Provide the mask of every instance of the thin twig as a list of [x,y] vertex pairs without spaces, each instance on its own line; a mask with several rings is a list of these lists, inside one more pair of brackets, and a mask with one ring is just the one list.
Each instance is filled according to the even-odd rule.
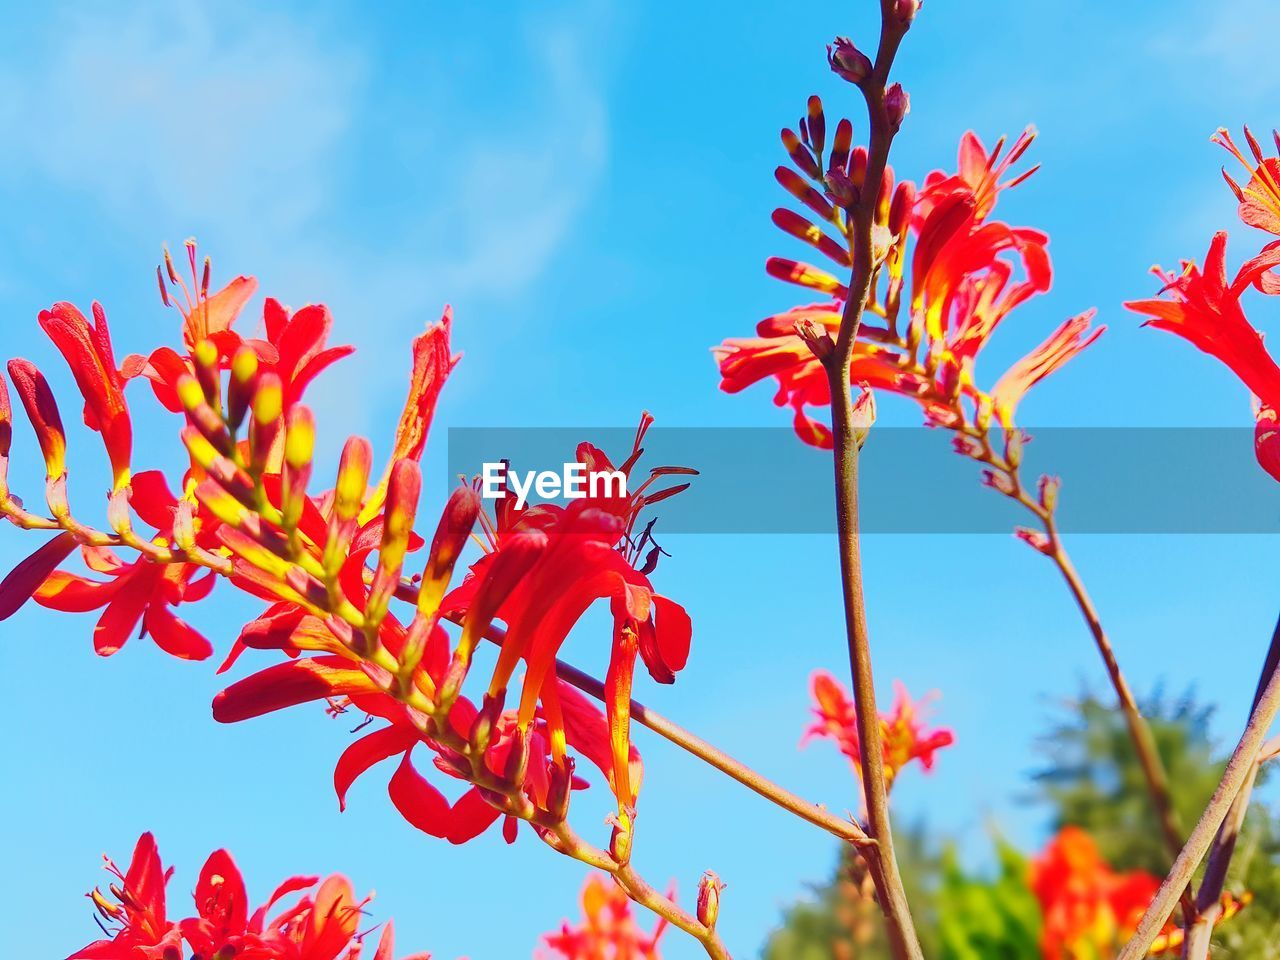
[[[1206,866],[1196,899],[1197,918],[1187,931],[1183,953],[1184,960],[1208,960],[1213,928],[1222,911],[1221,901],[1230,864],[1247,811],[1259,767],[1273,756],[1278,744],[1274,738],[1263,744],[1258,755],[1216,836],[1206,862]],[[1280,618],[1274,629],[1250,710],[1256,709],[1265,690],[1280,663]]]
[[1227,765],[1219,784],[1206,808],[1138,926],[1136,931],[1119,956],[1119,960],[1138,960],[1146,955],[1152,943],[1159,934],[1200,863],[1204,858],[1233,804],[1253,772],[1267,733],[1280,707],[1280,671],[1274,671],[1252,713],[1245,730]]

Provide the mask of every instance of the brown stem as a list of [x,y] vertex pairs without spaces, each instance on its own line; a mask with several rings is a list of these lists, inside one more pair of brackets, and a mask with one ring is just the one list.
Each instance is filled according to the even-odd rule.
[[852,355],[877,271],[873,258],[872,230],[883,176],[895,130],[885,105],[885,89],[890,69],[906,27],[895,20],[892,2],[882,2],[882,29],[873,72],[860,86],[867,105],[869,123],[868,160],[859,202],[848,212],[852,223],[849,246],[853,268],[835,349],[822,356],[831,398],[837,528],[843,602],[858,731],[862,758],[862,781],[869,833],[878,845],[877,868],[872,873],[894,956],[900,960],[922,960],[922,953],[896,861],[888,806],[879,711],[876,703],[864,593],[859,533],[858,492],[858,449],[849,379]]
[[[1184,945],[1183,957],[1187,960],[1207,960],[1211,943],[1213,927],[1221,912],[1221,899],[1225,886],[1228,870],[1247,811],[1258,770],[1270,745],[1269,741],[1261,750],[1257,761],[1252,766],[1227,815],[1214,838],[1196,900],[1197,918],[1188,930]],[[1251,709],[1255,711],[1280,661],[1280,618],[1274,629],[1255,693]]]
[[1097,611],[1063,545],[1052,515],[1048,514],[1044,522],[1052,551],[1049,555],[1058,567],[1092,635],[1120,704],[1130,738],[1135,748],[1159,822],[1161,832],[1172,857],[1176,857],[1182,848],[1183,838],[1170,792],[1168,777],[1150,727],[1142,715],[1132,691],[1119,665],[1113,648],[1099,618]]
[[1280,707],[1280,671],[1274,671],[1251,714],[1245,730],[1227,765],[1219,784],[1202,815],[1142,919],[1134,935],[1122,950],[1118,960],[1138,960],[1145,956],[1171,914],[1196,869],[1205,856],[1232,806],[1256,768],[1256,762],[1268,731]]
[[[723,751],[636,701],[631,700],[631,718],[668,741],[719,770],[749,789],[808,822],[865,851],[877,845],[856,822],[833,815],[823,808],[794,794],[769,780]],[[604,700],[604,686],[598,679],[562,661],[557,661],[556,671],[560,678],[597,699]]]

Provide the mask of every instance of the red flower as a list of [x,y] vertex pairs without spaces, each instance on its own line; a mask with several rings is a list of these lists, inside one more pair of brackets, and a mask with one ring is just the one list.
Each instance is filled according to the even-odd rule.
[[552,953],[538,955],[543,960],[660,960],[659,941],[666,929],[667,921],[661,919],[651,934],[640,929],[633,915],[631,902],[623,891],[601,875],[593,874],[588,879],[581,894],[583,921],[575,927],[566,921],[559,932],[545,935],[544,940]]
[[1244,265],[1228,283],[1225,261],[1227,234],[1221,231],[1214,236],[1202,268],[1184,261],[1182,273],[1175,277],[1156,269],[1155,273],[1164,282],[1163,297],[1125,303],[1129,309],[1149,317],[1145,325],[1176,334],[1228,366],[1256,398],[1256,452],[1261,466],[1280,480],[1280,467],[1275,456],[1275,431],[1270,427],[1280,406],[1280,368],[1266,350],[1260,333],[1249,323],[1239,299],[1250,286],[1266,287],[1270,272],[1280,261],[1280,244],[1272,243]]
[[1176,277],[1157,270],[1156,274],[1165,284],[1162,298],[1128,302],[1124,306],[1150,318],[1145,325],[1176,334],[1227,365],[1246,385],[1264,408],[1280,409],[1280,369],[1266,351],[1260,335],[1248,322],[1240,303],[1242,294],[1267,271],[1280,262],[1280,247],[1271,248],[1244,264],[1234,278],[1228,283],[1225,262],[1227,234],[1219,231],[1213,238],[1202,269],[1191,262],[1184,262],[1182,272]]
[[[629,483],[627,497],[597,496],[573,501],[567,508],[547,504],[519,511],[503,500],[489,536],[490,551],[475,564],[463,584],[443,600],[443,609],[464,615],[473,606],[489,606],[495,590],[506,593],[493,608],[493,615],[509,626],[489,688],[489,697],[501,699],[520,660],[527,664],[518,716],[520,728],[528,729],[540,703],[548,723],[553,759],[563,758],[564,735],[557,702],[554,660],[572,628],[595,601],[609,598],[614,621],[614,640],[606,682],[606,709],[612,733],[613,767],[610,780],[624,818],[634,806],[639,785],[630,774],[629,729],[632,674],[638,654],[656,681],[671,684],[688,659],[692,625],[683,607],[655,592],[648,578],[660,552],[647,530],[637,539],[633,530],[642,509],[684,489],[687,483],[653,493],[644,492],[656,477],[692,471],[659,468],[639,487]],[[580,445],[577,459],[591,472],[614,470],[608,458],[596,447]],[[514,549],[525,555],[523,574],[512,588],[504,585],[504,558]],[[642,438],[653,418],[644,415],[631,454],[617,470],[630,476],[640,455]]]
[[[994,402],[973,383],[976,359],[1000,323],[1029,298],[1050,288],[1052,272],[1045,233],[989,219],[1000,193],[1024,180],[1035,170],[1007,176],[1034,139],[1030,127],[1006,152],[1003,139],[989,152],[971,131],[962,138],[956,174],[930,173],[919,193],[906,181],[895,188],[889,171],[880,187],[873,238],[878,269],[869,309],[861,325],[850,372],[851,384],[903,394],[919,401],[932,422],[944,422],[953,398],[964,393],[979,407]],[[837,336],[847,290],[836,277],[807,264],[772,257],[767,266],[770,275],[829,295],[830,300],[795,308],[761,322],[756,339],[729,339],[714,350],[722,376],[721,389],[732,393],[769,376],[779,381],[775,403],[794,408],[796,432],[807,444],[830,447],[830,428],[807,415],[806,408],[830,405],[827,374],[796,327],[798,323],[819,336]],[[822,107],[811,104],[806,140],[783,136],[798,173],[779,167],[779,183],[830,224],[822,229],[791,211],[775,211],[775,224],[827,255],[841,269],[849,268],[847,224],[803,180],[821,181],[822,145],[811,134]],[[1008,416],[1024,391],[1097,338],[1102,329],[1086,333],[1088,314],[1074,319],[1001,378],[1003,407]],[[843,121],[829,163],[858,190],[865,187],[865,150],[849,148],[850,128]],[[907,307],[907,331],[897,331],[898,315]],[[911,297],[903,301],[908,278]]]
[[[926,771],[932,770],[935,751],[954,744],[954,733],[948,729],[927,730],[919,719],[921,702],[912,702],[903,684],[895,683],[896,696],[892,712],[881,715],[882,750],[886,784],[891,786],[899,772],[912,761],[918,760]],[[844,688],[833,676],[824,671],[817,671],[812,677],[812,690],[815,703],[813,710],[817,720],[806,732],[802,744],[810,739],[826,737],[833,739],[861,777],[862,756],[854,704]]]
[[113,470],[114,490],[120,490],[129,482],[132,432],[128,408],[123,394],[125,379],[117,368],[105,313],[98,302],[92,304],[93,325],[70,303],[60,302],[39,314],[39,323],[66,360],[85,402],[84,419],[86,426],[102,435]]
[[[171,607],[204,599],[212,589],[216,576],[193,563],[177,562],[162,565],[141,557],[127,564],[110,548],[85,546],[80,549],[88,569],[108,578],[102,581],[59,570],[50,571],[33,593],[37,603],[48,608],[68,612],[87,612],[105,607],[93,634],[94,648],[100,656],[110,656],[119,650],[140,625],[163,651],[181,659],[204,660],[212,654],[212,644],[197,631],[175,615]],[[167,538],[172,537],[176,513],[193,509],[189,500],[181,504],[168,489],[162,474],[153,470],[138,474],[131,484],[130,503],[140,516]],[[192,520],[197,532],[197,541],[211,537],[208,515]]]
[[[1239,201],[1238,214],[1243,223],[1280,236],[1280,158],[1264,156],[1261,146],[1246,125],[1244,134],[1253,158],[1253,163],[1239,149],[1225,128],[1219,128],[1212,139],[1233,155],[1249,173],[1249,179],[1243,189],[1223,168],[1223,176]],[[1280,133],[1272,133],[1276,147],[1280,151]]]
[[[357,931],[368,899],[357,901],[347,878],[335,874],[317,885],[317,876],[294,876],[280,884],[266,903],[251,912],[243,877],[228,851],[216,850],[202,867],[194,893],[196,914],[177,921],[166,920],[165,887],[173,870],[163,871],[153,837],[148,832],[139,839],[128,873],[121,873],[109,859],[108,868],[120,881],[109,888],[115,903],[95,889],[90,895],[105,922],[104,929],[115,926],[108,939],[96,941],[71,956],[68,960],[182,960],[184,940],[193,960],[227,957],[248,960],[359,960],[363,935]],[[380,938],[374,960],[392,960],[394,933],[389,921]],[[293,905],[270,917],[278,902],[297,893],[305,894]],[[424,953],[415,960],[430,960]]]
[[95,941],[71,956],[67,960],[169,960],[169,955],[181,956],[181,935],[177,924],[168,920],[166,914],[165,887],[172,872],[163,869],[153,836],[147,832],[138,839],[128,870],[122,873],[110,859],[105,866],[118,880],[110,888],[116,902],[112,903],[96,889],[89,895],[105,922],[117,924],[116,932],[106,940]]
[[1104,960],[1115,955],[1136,926],[1159,886],[1159,879],[1142,871],[1116,872],[1102,858],[1092,838],[1084,830],[1069,826],[1062,829],[1031,866],[1029,884],[1040,903],[1043,916],[1041,949],[1044,960]]
[[125,359],[125,377],[145,376],[150,382],[158,400],[173,413],[184,410],[177,393],[177,385],[182,376],[194,373],[193,353],[203,340],[213,344],[218,370],[227,370],[241,347],[249,347],[258,360],[260,374],[273,374],[281,380],[283,406],[286,410],[299,401],[309,384],[331,364],[353,352],[354,346],[327,346],[333,320],[327,306],[310,304],[292,313],[275,299],[267,298],[263,309],[264,339],[245,338],[231,328],[258,286],[255,278],[239,276],[218,292],[209,294],[210,269],[207,257],[203,269],[198,271],[194,241],[186,241],[192,277],[189,284],[180,277],[166,253],[167,277],[175,292],[171,295],[164,271],[159,273],[160,289],[165,305],[176,307],[183,314],[185,354],[164,346],[145,357],[133,355]]

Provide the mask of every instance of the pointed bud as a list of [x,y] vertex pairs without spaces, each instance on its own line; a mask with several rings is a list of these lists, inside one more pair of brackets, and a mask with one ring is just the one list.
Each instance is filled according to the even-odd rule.
[[832,202],[846,210],[850,210],[858,204],[861,194],[860,188],[852,181],[845,170],[833,167],[827,173],[824,179],[825,192]]
[[781,134],[783,145],[791,159],[798,169],[813,179],[821,180],[821,169],[808,148],[792,130],[784,129]]
[[824,361],[834,353],[835,344],[828,331],[810,318],[803,318],[795,323],[795,332],[803,340],[818,361]]
[[901,236],[909,225],[916,198],[916,190],[914,184],[909,181],[904,181],[897,186],[890,206],[887,224],[889,230],[896,236]]
[[335,492],[334,516],[342,520],[353,520],[357,515],[367,491],[372,461],[372,447],[365,438],[351,436],[345,444],[340,459]]
[[256,353],[249,346],[241,346],[232,357],[231,372],[228,391],[228,423],[233,430],[238,430],[244,420],[256,391],[259,363]]
[[1013,429],[1006,434],[1005,449],[1005,459],[1011,468],[1016,469],[1020,466],[1022,461],[1025,436],[1021,430]]
[[886,90],[884,103],[891,129],[895,132],[899,130],[905,117],[909,113],[910,105],[910,99],[908,94],[899,83],[894,83]]
[[481,707],[472,723],[467,738],[476,754],[482,756],[487,752],[493,732],[503,711],[506,691],[501,691],[493,697],[485,693]]
[[1041,506],[1048,512],[1053,512],[1057,506],[1061,482],[1059,478],[1045,475],[1039,480],[1039,497]]
[[697,903],[697,915],[699,922],[709,929],[714,929],[718,918],[720,895],[725,886],[716,873],[712,871],[706,871],[702,877],[699,884]]
[[175,386],[175,390],[191,424],[199,431],[220,454],[228,456],[233,453],[234,447],[231,437],[218,413],[206,401],[206,392],[195,376],[188,374],[181,374]]
[[278,453],[272,455],[282,429],[283,390],[280,378],[275,373],[264,373],[258,379],[252,402],[252,415],[249,438],[251,472],[256,476],[268,471]]
[[205,339],[197,343],[193,352],[196,374],[206,401],[215,410],[221,410],[221,375],[219,365],[219,352],[217,347],[212,341]]
[[417,461],[402,457],[393,464],[387,489],[384,512],[383,532],[377,566],[366,607],[366,615],[370,628],[376,630],[386,613],[391,597],[399,583],[400,575],[416,515],[421,489],[421,472]]
[[566,756],[558,763],[551,763],[547,769],[548,788],[545,809],[558,823],[567,820],[574,777],[575,761],[572,756]]
[[480,499],[475,490],[468,486],[460,486],[451,494],[444,510],[432,541],[417,600],[418,611],[426,616],[436,612],[448,586],[457,560],[471,533],[481,508]]
[[852,124],[847,118],[843,118],[838,123],[833,141],[829,164],[832,169],[846,169],[852,144],[853,132]]
[[807,121],[806,125],[809,139],[809,143],[816,157],[820,157],[824,154],[826,122],[821,99],[815,95],[810,95],[807,104]]
[[65,433],[55,399],[47,381],[34,364],[24,359],[13,359],[8,362],[8,370],[15,389],[36,434],[46,466],[47,477],[51,479],[60,478],[64,475],[66,447]]
[[529,727],[517,728],[512,738],[512,743],[504,767],[504,778],[510,783],[516,786],[523,786],[531,753],[531,733]]
[[874,391],[864,387],[861,393],[853,405],[852,427],[855,441],[859,449],[864,445],[876,418],[876,407]]
[[1024,542],[1039,552],[1045,555],[1052,555],[1053,551],[1052,545],[1048,536],[1042,532],[1023,527],[1016,527],[1014,531],[1015,537]]
[[854,84],[860,84],[870,76],[873,70],[873,65],[870,59],[858,49],[848,37],[837,36],[831,44],[827,45],[827,56],[830,68],[843,79]]
[[295,530],[300,521],[306,500],[306,488],[311,475],[315,440],[315,426],[314,417],[310,409],[300,403],[289,409],[286,419],[284,465],[282,473],[282,526],[287,530]]

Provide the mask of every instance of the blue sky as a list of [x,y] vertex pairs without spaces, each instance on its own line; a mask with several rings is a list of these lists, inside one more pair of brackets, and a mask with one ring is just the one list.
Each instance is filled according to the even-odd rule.
[[[809,92],[857,106],[826,69],[821,45],[837,31],[866,36],[869,4],[828,4],[800,18],[793,6],[583,3],[453,4],[218,5],[216,11],[162,4],[7,6],[0,55],[1,294],[6,350],[38,360],[72,394],[33,318],[54,299],[105,302],[121,353],[175,339],[175,314],[160,309],[151,272],[161,245],[197,235],[221,277],[253,272],[272,296],[332,305],[339,337],[360,350],[312,394],[331,455],[345,432],[363,431],[384,450],[403,392],[409,338],[451,301],[464,360],[442,401],[439,425],[630,425],[646,407],[667,425],[776,425],[767,387],[734,398],[718,394],[708,347],[789,303],[793,294],[762,274],[765,255],[795,251],[769,225],[778,129],[796,118]],[[402,947],[481,960],[528,956],[539,934],[575,912],[582,871],[525,836],[512,850],[491,837],[457,850],[415,833],[390,810],[381,769],[362,782],[339,817],[329,781],[347,727],[304,709],[231,728],[213,726],[207,705],[220,684],[207,666],[174,663],[143,642],[102,663],[90,649],[91,621],[29,609],[0,627],[10,657],[9,734],[1,739],[4,874],[0,896],[24,914],[0,933],[5,956],[64,956],[96,934],[82,892],[97,882],[102,851],[124,859],[139,831],[155,830],[182,898],[209,850],[229,846],[258,896],[291,871],[341,871],[377,894],[375,915],[396,917]],[[1218,125],[1270,127],[1280,75],[1268,66],[1280,12],[1265,0],[1218,6],[1180,0],[1153,17],[1096,0],[1063,6],[997,0],[982,9],[929,0],[897,69],[914,100],[894,163],[905,177],[952,164],[959,135],[970,126],[988,141],[1035,122],[1043,171],[1001,204],[1003,217],[1050,231],[1057,272],[1054,291],[1023,310],[992,349],[991,375],[1068,315],[1095,304],[1112,332],[1024,403],[1025,425],[1234,425],[1248,422],[1248,398],[1231,376],[1174,338],[1139,329],[1120,301],[1150,292],[1149,264],[1202,256],[1212,230],[1235,223],[1209,135]],[[941,688],[938,716],[959,738],[931,777],[905,776],[895,797],[900,813],[956,835],[979,863],[991,821],[1028,846],[1043,838],[1040,812],[1017,803],[1040,731],[1061,700],[1102,679],[1096,656],[1053,570],[1008,536],[870,537],[865,548],[876,666],[886,699],[897,677],[915,692]],[[811,798],[852,807],[853,785],[839,756],[821,745],[798,753],[811,670],[844,663],[830,537],[673,537],[657,583],[695,616],[695,655],[674,689],[642,685],[639,696]],[[1091,536],[1070,543],[1137,690],[1192,688],[1220,706],[1213,728],[1224,740],[1240,729],[1277,602],[1261,574],[1276,564],[1275,538]],[[677,881],[687,898],[707,868],[728,880],[720,926],[735,956],[752,956],[784,906],[830,869],[832,844],[641,733],[648,769],[637,862],[657,882]],[[191,617],[223,646],[255,607],[222,592]],[[73,483],[88,504],[104,465],[95,438],[72,433]],[[138,463],[175,463],[173,423],[139,441]],[[15,485],[36,497],[33,443],[18,446]],[[571,647],[586,666],[602,663],[602,634],[584,628]],[[585,832],[604,839],[602,789],[578,811]],[[0,534],[0,561],[11,565],[35,544],[13,530]],[[673,934],[666,954],[679,960],[699,953]],[[884,404],[886,422],[912,423],[908,407]]]

